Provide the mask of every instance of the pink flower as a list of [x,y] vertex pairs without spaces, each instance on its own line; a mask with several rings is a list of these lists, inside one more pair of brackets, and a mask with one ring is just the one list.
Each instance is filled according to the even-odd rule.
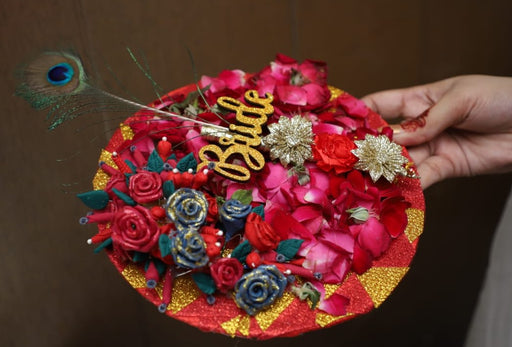
[[210,77],[206,76],[202,76],[199,84],[201,88],[209,86],[209,91],[212,93],[217,93],[226,89],[235,90],[245,86],[245,73],[241,70],[235,69],[237,70],[224,70],[215,78]]
[[245,72],[238,70],[224,70],[216,77],[202,76],[199,85],[202,88],[209,87],[204,94],[209,105],[212,106],[216,103],[218,97],[227,96],[238,98],[242,96],[246,89],[246,83]]
[[327,86],[326,79],[327,68],[325,63],[311,60],[307,60],[300,64],[295,60],[282,54],[278,54],[275,61],[270,64],[270,67],[264,69],[253,77],[251,80],[252,87],[256,87],[259,93],[270,92],[275,96],[274,106],[275,104],[277,114],[284,111],[291,112],[302,110],[303,111],[312,110],[324,106],[329,100],[330,96],[330,92]]

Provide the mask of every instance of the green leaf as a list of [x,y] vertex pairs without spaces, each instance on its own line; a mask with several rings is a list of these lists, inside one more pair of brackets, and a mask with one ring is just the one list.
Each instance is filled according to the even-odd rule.
[[112,246],[112,238],[109,238],[104,241],[96,248],[95,248],[93,252],[96,253],[98,253],[105,248],[110,246],[111,244]]
[[154,263],[157,270],[160,276],[162,276],[165,272],[167,269],[167,264],[166,264],[160,260],[156,258],[153,258],[153,263]]
[[286,239],[288,240],[281,241],[278,246],[276,250],[277,253],[284,255],[287,261],[288,261],[294,258],[304,240],[298,239]]
[[310,309],[314,310],[320,300],[321,296],[320,292],[309,282],[305,282],[302,287],[300,287],[292,286],[291,289],[292,293],[299,297],[300,300],[303,301],[309,298],[312,304]]
[[139,251],[134,251],[133,256],[132,258],[133,262],[142,262],[147,260],[148,259],[148,255],[147,253],[137,252]]
[[153,150],[148,159],[147,166],[147,170],[150,171],[160,173],[163,169],[164,162],[158,153],[155,148],[155,150]]
[[265,214],[264,216],[264,207],[263,205],[259,205],[259,206],[253,208],[252,211],[252,212],[257,214],[261,216],[264,221]]
[[129,187],[129,185],[130,177],[134,175],[133,173],[124,173],[125,177],[125,182],[127,187]]
[[170,245],[171,241],[168,235],[163,234],[161,235],[160,236],[158,242],[159,249],[162,257],[166,257],[167,255],[171,254],[171,250]]
[[194,174],[197,166],[197,162],[195,158],[194,157],[193,153],[190,153],[184,157],[178,162],[176,168],[181,172],[185,172],[189,170],[187,169],[192,169]]
[[112,188],[112,190],[122,201],[131,206],[135,206],[136,204],[136,202],[128,195],[120,191],[116,188]]
[[210,88],[208,86],[200,90],[200,92],[196,91],[189,93],[187,97],[181,102],[179,103],[175,103],[171,106],[171,110],[175,111],[174,112],[178,111],[178,112],[183,110],[188,106],[191,104],[196,104],[197,99],[200,93],[203,93]]
[[237,190],[232,194],[231,199],[240,201],[241,203],[245,205],[249,205],[252,201],[252,190],[246,190],[240,189],[238,190]]
[[216,201],[218,206],[222,206],[225,202],[226,201],[224,197],[220,196],[216,196]]
[[162,187],[163,191],[164,197],[167,198],[175,192],[175,187],[173,181],[169,180],[164,182]]
[[88,192],[77,194],[77,197],[88,207],[95,210],[99,210],[103,209],[108,205],[109,199],[108,193],[103,190],[94,190]]
[[199,272],[191,274],[194,281],[200,290],[204,293],[208,295],[210,295],[214,293],[216,289],[215,283],[213,278],[208,274]]
[[252,247],[248,241],[249,240],[246,240],[240,244],[232,251],[231,256],[233,258],[234,258],[238,259],[241,263],[245,263],[247,255],[252,251]]
[[129,166],[133,173],[136,173],[137,169],[137,168],[133,162],[129,161],[131,160],[125,159],[125,163]]

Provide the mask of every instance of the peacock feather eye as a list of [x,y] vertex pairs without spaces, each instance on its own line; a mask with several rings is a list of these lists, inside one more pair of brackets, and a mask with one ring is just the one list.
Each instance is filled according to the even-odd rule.
[[53,66],[48,70],[47,77],[48,82],[53,85],[60,86],[64,85],[70,82],[74,75],[74,69],[70,64],[66,63],[60,63]]

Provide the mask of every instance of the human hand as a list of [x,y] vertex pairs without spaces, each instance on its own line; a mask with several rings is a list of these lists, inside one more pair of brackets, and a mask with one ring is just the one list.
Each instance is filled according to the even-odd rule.
[[412,159],[416,163],[422,186],[424,189],[437,182],[450,177],[471,176],[480,174],[505,172],[512,170],[512,78],[474,75],[456,77],[429,84],[403,89],[389,90],[368,95],[362,98],[367,105],[386,119],[401,117],[405,120],[392,126],[394,133],[394,141],[407,147]]

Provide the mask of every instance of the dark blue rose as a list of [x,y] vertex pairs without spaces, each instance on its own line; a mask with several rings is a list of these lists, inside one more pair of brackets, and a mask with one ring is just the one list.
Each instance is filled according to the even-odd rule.
[[182,267],[193,269],[202,267],[208,264],[209,258],[206,252],[206,244],[200,234],[194,229],[179,231],[176,236],[170,240],[170,248],[175,264]]
[[167,215],[174,223],[178,230],[187,229],[194,229],[198,230],[205,221],[207,216],[208,208],[208,203],[203,193],[189,188],[182,188],[177,190],[169,196],[165,207]]
[[235,301],[239,307],[243,309],[250,315],[254,315],[258,312],[264,309],[276,301],[277,298],[281,297],[287,284],[287,278],[273,265],[263,265],[242,276],[235,286]]
[[249,205],[242,204],[239,200],[234,199],[230,199],[224,203],[219,211],[220,222],[222,223],[226,237],[226,242],[237,232],[241,230],[245,227],[246,220],[248,215],[253,208]]

